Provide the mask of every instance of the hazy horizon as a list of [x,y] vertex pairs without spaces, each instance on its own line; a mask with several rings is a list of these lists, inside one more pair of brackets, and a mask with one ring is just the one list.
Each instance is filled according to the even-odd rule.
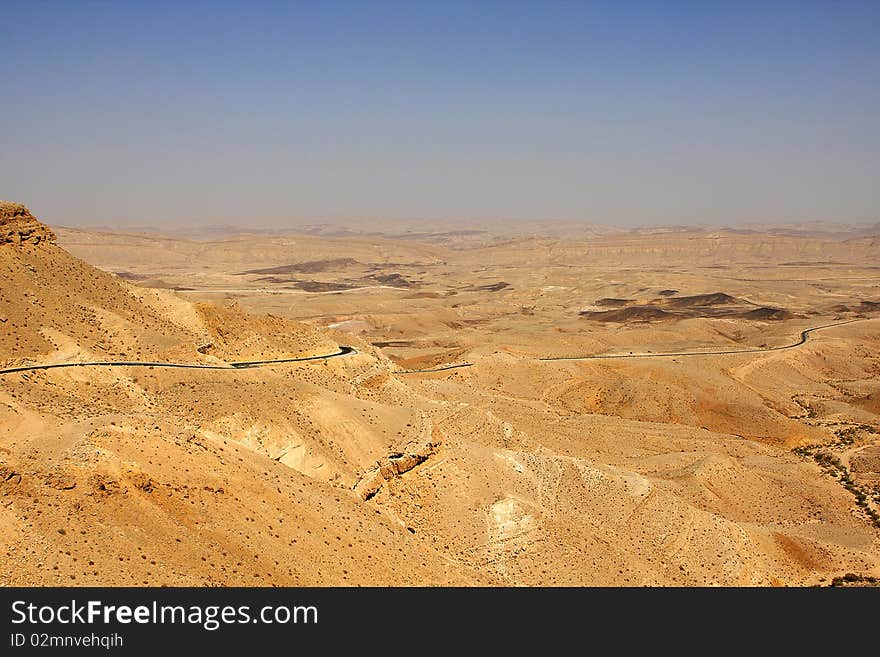
[[54,225],[170,228],[218,224],[272,228],[317,223],[349,225],[376,219],[406,223],[575,222],[614,226],[792,224],[821,221],[858,225],[880,221],[880,172],[879,5],[871,2],[691,3],[446,3],[434,5],[337,3],[288,7],[266,3],[197,5],[4,2],[2,15],[17,37],[0,75],[8,95],[0,109],[0,198],[26,203],[41,220]]
[[180,219],[165,224],[141,222],[122,223],[104,222],[44,222],[56,229],[67,229],[97,232],[126,233],[200,239],[221,239],[237,235],[264,234],[273,236],[307,234],[322,234],[329,237],[350,234],[397,236],[452,233],[482,233],[499,237],[520,237],[529,235],[551,237],[574,237],[592,235],[607,235],[645,232],[716,231],[793,234],[847,238],[879,235],[880,221],[855,221],[849,222],[816,220],[799,222],[761,222],[734,224],[703,222],[679,223],[646,223],[626,225],[578,221],[532,220],[402,219],[360,218],[310,219],[292,219],[271,224],[258,219],[249,223],[219,222]]

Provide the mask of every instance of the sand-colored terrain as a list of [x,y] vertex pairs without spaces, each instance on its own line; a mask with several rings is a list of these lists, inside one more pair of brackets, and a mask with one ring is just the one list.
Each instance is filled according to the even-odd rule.
[[[209,370],[144,367],[79,367],[0,374],[0,584],[385,585],[803,585],[880,576],[880,238],[870,232],[738,231],[716,229],[567,232],[557,226],[536,237],[496,228],[489,232],[303,231],[297,234],[171,236],[46,228],[18,205],[2,204],[0,216],[0,369],[52,363],[134,361],[219,365],[330,354],[349,344],[357,352],[341,357],[240,369]],[[541,359],[618,354],[626,358],[545,361]],[[831,324],[792,349],[804,329]],[[456,362],[469,367],[417,373]]]

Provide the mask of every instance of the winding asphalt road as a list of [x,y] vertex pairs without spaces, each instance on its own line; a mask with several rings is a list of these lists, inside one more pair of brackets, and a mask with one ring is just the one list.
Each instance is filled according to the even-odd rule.
[[621,354],[606,354],[582,356],[558,357],[546,357],[537,359],[543,361],[578,360],[634,358],[670,357],[713,355],[719,355],[768,352],[792,349],[801,346],[807,342],[811,333],[824,329],[866,320],[870,318],[848,320],[809,328],[802,331],[797,341],[790,344],[772,347],[759,347],[744,349],[682,352],[643,353]]
[[126,361],[86,362],[63,363],[57,364],[24,366],[0,370],[0,375],[12,373],[76,367],[149,367],[195,369],[220,370],[237,370],[279,364],[329,359],[358,353],[354,347],[342,345],[337,352],[329,354],[313,356],[271,360],[238,362],[233,362],[226,365],[214,365],[156,362]]
[[[705,351],[619,354],[601,354],[581,356],[538,357],[538,361],[569,361],[634,358],[657,358],[737,354],[771,352],[797,348],[807,342],[811,333],[824,329],[862,321],[866,321],[874,318],[858,318],[822,325],[805,329],[801,332],[798,340],[790,344],[772,347],[760,347],[745,349],[736,349]],[[422,370],[410,370],[396,373],[401,374],[428,373],[474,366],[473,363],[466,362]]]
[[[290,363],[330,359],[359,353],[354,347],[341,345],[338,351],[330,354],[283,359],[234,362],[224,365],[214,365],[156,362],[127,361],[81,362],[23,366],[0,370],[0,375],[22,372],[37,371],[61,368],[88,367],[147,367],[216,370],[236,370]],[[812,332],[861,321],[866,321],[873,318],[859,318],[804,329],[801,333],[798,340],[790,344],[772,347],[760,347],[745,349],[681,352],[614,354],[603,354],[579,356],[538,357],[538,361],[566,361],[599,360],[633,358],[657,358],[758,353],[786,350],[798,347],[806,343]],[[474,363],[466,362],[419,370],[408,370],[395,372],[395,374],[410,374],[439,372],[461,368],[472,367]]]

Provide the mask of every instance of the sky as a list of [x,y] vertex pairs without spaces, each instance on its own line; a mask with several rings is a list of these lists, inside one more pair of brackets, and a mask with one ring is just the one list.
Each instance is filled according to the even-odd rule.
[[621,225],[833,221],[880,221],[880,2],[741,1],[655,2],[468,1],[362,2],[163,2],[55,2],[0,0],[5,46],[0,62],[0,198],[22,202],[51,224],[178,227],[201,224],[278,227],[304,221],[400,220],[455,221],[574,221]]

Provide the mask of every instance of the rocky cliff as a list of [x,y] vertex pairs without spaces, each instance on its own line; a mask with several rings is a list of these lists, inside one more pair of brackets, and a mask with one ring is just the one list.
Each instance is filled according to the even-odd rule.
[[9,244],[19,245],[24,244],[38,244],[44,241],[54,242],[56,238],[55,234],[46,226],[38,221],[23,204],[4,201],[0,201],[0,245]]

